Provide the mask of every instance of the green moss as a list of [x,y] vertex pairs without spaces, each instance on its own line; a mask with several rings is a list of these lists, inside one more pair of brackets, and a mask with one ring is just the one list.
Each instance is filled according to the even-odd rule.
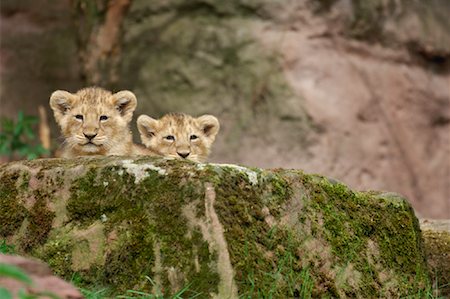
[[106,186],[97,180],[97,172],[92,169],[73,183],[70,192],[71,196],[67,204],[68,219],[79,222],[83,225],[90,225],[94,220],[99,220],[101,215],[117,208],[120,203],[121,194],[119,184],[123,182],[125,187],[132,182],[131,179],[124,181],[117,173],[115,177],[110,177],[109,174],[116,173],[113,169],[104,169],[103,172],[109,176],[104,180],[113,186]]
[[2,177],[0,187],[0,218],[2,223],[0,227],[0,236],[5,237],[9,236],[15,233],[20,227],[23,221],[27,217],[28,213],[25,207],[23,206],[18,197],[18,191],[16,187],[16,181],[19,179],[20,175],[11,173],[12,174],[3,174]]
[[433,281],[433,286],[440,291],[441,296],[450,296],[450,232],[436,230],[426,229],[423,230],[424,242],[429,269],[431,273]]
[[16,186],[19,185],[17,189],[20,191],[18,192],[25,192],[27,191],[29,187],[30,173],[26,172],[24,172],[17,181]]
[[[123,292],[129,288],[130,284],[140,286],[142,290],[151,291],[152,285],[147,282],[144,276],[151,276],[160,275],[165,290],[170,292],[167,270],[171,267],[185,271],[184,275],[188,276],[191,283],[190,290],[198,288],[216,293],[218,281],[217,274],[211,268],[203,266],[215,258],[209,254],[207,242],[201,241],[201,235],[194,233],[189,239],[186,219],[180,216],[183,205],[195,200],[201,199],[205,196],[198,187],[198,181],[190,179],[196,176],[195,172],[188,173],[181,171],[175,171],[164,177],[153,171],[137,185],[135,181],[135,177],[126,172],[126,168],[116,167],[106,167],[101,171],[90,170],[72,184],[71,195],[67,205],[68,217],[71,222],[77,223],[82,227],[87,227],[104,216],[107,219],[105,223],[107,234],[113,232],[118,235],[115,245],[109,243],[111,249],[106,257],[104,273],[80,273],[85,281],[96,281],[102,284],[113,286],[114,290]],[[154,273],[154,250],[156,242],[160,245],[164,273]],[[202,266],[199,272],[195,271],[194,253]],[[192,246],[193,238],[196,244],[202,244],[195,252]],[[140,163],[137,159],[136,164]]]
[[67,227],[54,229],[49,235],[47,241],[44,245],[34,248],[32,255],[46,262],[56,274],[69,280],[73,272],[71,268],[72,260],[72,253],[74,245],[74,239],[71,233],[72,226],[65,226]]
[[[359,287],[362,293],[370,297],[383,293],[383,281],[390,280],[397,294],[407,295],[414,290],[424,288],[429,284],[420,238],[417,220],[409,204],[404,200],[400,202],[389,197],[385,198],[370,197],[366,194],[354,192],[343,184],[316,177],[309,181],[310,201],[308,208],[314,214],[320,213],[322,217],[321,221],[313,224],[316,228],[317,233],[322,236],[331,247],[336,262],[343,265],[351,263],[362,275]],[[364,252],[369,252],[370,258],[368,259]],[[352,295],[346,292],[347,297]]]
[[[299,265],[299,259],[297,255],[297,250],[301,240],[284,227],[275,225],[271,227],[267,224],[265,212],[278,219],[285,205],[292,193],[286,180],[277,175],[261,173],[259,177],[263,184],[253,185],[249,184],[247,175],[241,171],[233,169],[224,169],[222,179],[216,186],[217,197],[215,206],[220,216],[220,220],[226,229],[225,235],[230,249],[230,256],[236,272],[236,278],[240,295],[249,297],[268,296],[275,298],[284,298],[288,296],[294,297],[301,292],[303,280],[300,274],[302,269]],[[261,194],[265,194],[264,200],[261,200]]]
[[[106,258],[104,270],[100,282],[113,286],[114,289],[122,292],[130,288],[130,286],[139,286],[141,290],[150,291],[152,286],[141,286],[141,282],[145,281],[144,275],[153,276],[152,269],[154,262],[154,254],[153,250],[154,242],[154,234],[148,224],[148,219],[140,219],[140,221],[134,221],[138,219],[133,219],[131,225],[127,226],[125,231],[118,231],[119,236],[117,249],[111,251]],[[142,273],[139,275],[135,274]]]
[[50,231],[52,227],[52,221],[55,216],[54,212],[50,211],[48,207],[48,195],[44,193],[44,194],[41,193],[45,191],[38,190],[34,191],[35,202],[33,206],[29,212],[28,219],[29,223],[28,223],[26,235],[24,237],[21,241],[20,247],[25,251],[29,251],[33,249],[36,245],[44,244]]
[[[383,293],[382,281],[384,273],[378,273],[384,269],[391,269],[395,263],[397,273],[404,273],[408,260],[415,259],[416,263],[409,264],[405,276],[394,274],[392,281],[400,281],[398,286],[405,294],[418,287],[423,287],[427,284],[426,274],[423,270],[423,260],[420,252],[414,251],[407,255],[404,260],[398,260],[398,256],[409,248],[421,248],[416,243],[417,237],[409,235],[406,243],[393,235],[383,236],[379,228],[383,219],[379,214],[380,208],[394,208],[394,219],[401,222],[383,223],[387,231],[407,228],[413,232],[418,230],[411,221],[415,218],[407,205],[388,199],[383,202],[370,203],[371,199],[364,194],[355,193],[343,184],[315,176],[307,176],[299,172],[288,174],[279,172],[283,176],[259,174],[259,179],[265,182],[259,186],[251,186],[245,172],[226,168],[221,170],[220,175],[227,178],[216,183],[217,200],[216,209],[220,212],[221,222],[227,228],[226,233],[230,248],[230,252],[241,294],[252,296],[263,293],[280,299],[287,294],[294,296],[314,285],[311,291],[314,296],[329,294],[333,296],[354,296],[356,292],[372,296]],[[276,224],[292,204],[299,200],[303,201],[296,220],[300,228]],[[284,178],[303,180],[309,197],[304,197],[301,193],[294,194],[290,188],[295,182]],[[374,255],[372,263],[367,260],[367,243],[372,240],[377,244],[383,244]],[[398,249],[387,250],[383,246],[395,238]],[[312,236],[320,241],[309,242],[306,228],[310,227]],[[266,222],[268,214],[275,219],[273,227]],[[379,282],[374,281],[372,273],[380,274]],[[409,280],[417,275],[416,285]],[[332,264],[342,265],[338,268],[331,268]],[[303,273],[308,273],[306,281]],[[401,283],[405,278],[409,283]],[[308,253],[315,250],[316,254]],[[262,212],[265,208],[269,212]]]

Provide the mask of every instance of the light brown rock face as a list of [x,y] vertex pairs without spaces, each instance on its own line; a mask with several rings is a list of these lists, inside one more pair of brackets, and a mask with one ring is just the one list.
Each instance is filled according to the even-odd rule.
[[40,294],[38,298],[48,298],[43,294],[48,294],[50,293],[57,296],[62,299],[79,299],[83,298],[78,289],[61,279],[53,275],[51,269],[44,263],[38,260],[19,256],[0,254],[0,263],[17,267],[23,271],[31,279],[32,284],[28,285],[18,280],[10,278],[2,277],[0,275],[0,286],[6,289],[17,298],[20,289],[25,290],[27,294],[33,295],[34,294]]
[[[318,1],[231,0],[227,1],[197,0],[113,1],[116,5],[107,6],[111,1],[86,1],[59,1],[48,10],[42,11],[48,0],[7,1],[1,3],[2,30],[1,59],[2,82],[0,114],[13,113],[22,108],[31,114],[37,103],[46,105],[50,91],[57,89],[76,90],[82,84],[102,84],[111,89],[131,89],[137,94],[139,102],[137,114],[144,113],[156,117],[175,111],[198,115],[208,113],[217,115],[223,125],[210,158],[216,162],[238,163],[259,167],[280,167],[299,168],[333,177],[349,184],[356,189],[380,189],[398,192],[409,198],[417,212],[423,217],[450,218],[450,158],[450,27],[449,23],[450,7],[448,0],[413,1],[405,0],[340,0]],[[71,30],[66,18],[73,14],[75,25]],[[94,56],[100,58],[96,64],[88,61]],[[23,89],[25,73],[28,86]]]

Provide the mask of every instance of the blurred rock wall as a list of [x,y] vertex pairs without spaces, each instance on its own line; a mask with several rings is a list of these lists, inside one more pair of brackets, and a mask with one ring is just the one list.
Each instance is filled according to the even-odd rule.
[[77,39],[74,29],[69,0],[54,1],[50,0],[1,0],[0,6],[0,115],[6,115],[10,117],[16,116],[19,109],[29,114],[37,114],[37,106],[41,104],[47,107],[50,93],[56,89],[64,89],[73,90],[82,86],[77,53]]

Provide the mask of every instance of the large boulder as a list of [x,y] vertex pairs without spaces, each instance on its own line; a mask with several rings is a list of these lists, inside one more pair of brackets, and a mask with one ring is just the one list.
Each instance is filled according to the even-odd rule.
[[317,297],[395,297],[422,294],[431,286],[425,261],[419,224],[410,205],[404,198],[392,193],[354,191],[337,181],[295,170],[267,170],[230,165],[206,164],[151,158],[104,157],[106,158],[52,159],[14,162],[0,166],[0,237],[15,245],[18,253],[37,257],[47,262],[57,274],[70,279],[75,272],[83,284],[108,286],[117,294],[132,289],[169,295],[184,289],[185,294],[200,294],[204,297],[233,298],[240,296],[270,296],[277,298],[312,296]]

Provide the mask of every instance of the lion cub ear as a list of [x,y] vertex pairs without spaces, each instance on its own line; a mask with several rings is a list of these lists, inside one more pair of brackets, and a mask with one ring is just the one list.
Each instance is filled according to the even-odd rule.
[[127,90],[123,90],[116,93],[112,95],[113,99],[113,104],[119,112],[124,119],[128,122],[130,122],[132,118],[134,110],[136,109],[137,103],[137,99],[133,92]]
[[150,117],[146,115],[142,115],[138,117],[137,122],[137,126],[140,134],[141,140],[145,145],[145,141],[149,141],[155,134],[158,129],[158,123],[159,121]]
[[71,108],[75,99],[75,95],[69,92],[61,90],[56,90],[51,94],[49,103],[52,110],[53,110],[55,118],[59,125],[63,116],[68,113],[68,112]]
[[211,115],[202,115],[196,119],[201,129],[205,135],[207,137],[213,141],[214,141],[215,137],[219,131],[220,127],[220,126],[219,122],[217,118]]

